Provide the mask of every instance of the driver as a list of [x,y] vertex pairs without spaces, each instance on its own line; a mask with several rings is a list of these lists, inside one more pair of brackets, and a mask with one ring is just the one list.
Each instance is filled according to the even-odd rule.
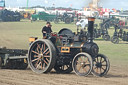
[[45,25],[42,29],[43,38],[46,39],[48,38],[47,33],[51,33],[52,31],[51,27],[52,27],[51,23],[49,21],[48,23],[47,21],[46,26]]

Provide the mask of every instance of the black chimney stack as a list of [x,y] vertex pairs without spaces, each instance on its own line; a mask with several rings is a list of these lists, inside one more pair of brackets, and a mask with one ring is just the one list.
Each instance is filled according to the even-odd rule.
[[89,42],[93,42],[93,36],[94,24],[95,18],[93,17],[89,17],[88,20],[88,31],[89,37],[88,38]]

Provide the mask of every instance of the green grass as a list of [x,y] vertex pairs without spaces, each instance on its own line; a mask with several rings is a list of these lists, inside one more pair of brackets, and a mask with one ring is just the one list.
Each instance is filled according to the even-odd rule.
[[[35,36],[41,38],[42,38],[42,35],[41,30],[43,26],[44,26],[46,22],[40,21],[32,22],[31,24],[31,22],[27,20],[23,20],[20,22],[0,22],[0,46],[6,46],[7,48],[16,49],[16,48],[19,49],[28,49],[29,47],[29,40],[28,42],[29,37]],[[128,42],[125,42],[121,41],[120,44],[114,44],[109,41],[99,40],[95,40],[95,42],[99,45],[100,51],[100,53],[104,54],[109,57],[110,61],[112,65],[116,64],[117,65],[127,65],[128,63]],[[75,32],[77,30],[75,25],[74,23],[70,24],[66,24],[62,23],[56,24],[52,23],[52,29],[54,32],[58,32],[60,29],[65,28],[69,28]],[[112,37],[114,31],[115,30],[111,28],[110,30],[109,28],[109,33]]]

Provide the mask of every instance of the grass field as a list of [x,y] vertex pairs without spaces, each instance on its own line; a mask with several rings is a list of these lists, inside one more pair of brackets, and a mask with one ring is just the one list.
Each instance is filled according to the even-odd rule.
[[[27,20],[23,20],[20,22],[0,22],[0,46],[6,46],[7,48],[16,49],[14,48],[21,49],[28,49],[29,45],[29,40],[28,42],[29,37],[35,36],[41,38],[42,38],[42,35],[41,30],[43,26],[44,26],[46,22],[40,21],[32,22],[31,24],[31,22]],[[97,40],[94,41],[99,45],[100,49],[100,53],[102,53],[108,56],[113,62],[122,64],[127,62],[128,64],[128,42],[125,42],[121,41],[120,44],[114,44],[109,41],[105,41],[101,39]],[[66,24],[62,23],[56,24],[52,23],[52,29],[54,32],[58,32],[60,29],[65,28],[69,28],[75,32],[76,31],[76,27],[74,23],[70,24]],[[112,35],[114,31],[114,29],[109,29],[109,33],[112,37]]]
[[[75,84],[77,85],[86,85],[84,84],[85,82],[89,84],[85,84],[88,85],[92,85],[90,81],[92,81],[96,82],[95,85],[123,85],[127,85],[126,81],[128,78],[128,74],[127,76],[128,70],[128,42],[119,41],[121,42],[118,44],[114,44],[109,41],[105,41],[100,38],[100,39],[95,40],[95,41],[98,45],[100,49],[100,53],[105,54],[109,58],[111,66],[109,73],[108,73],[110,78],[109,79],[99,78],[100,79],[92,78],[86,78],[84,82],[83,78],[84,77],[79,77],[73,76],[71,73],[71,76],[68,76],[69,80],[73,81],[73,83],[79,78],[80,83],[82,82],[83,84]],[[6,46],[7,48],[14,49],[28,49],[29,47],[29,40],[28,42],[29,37],[35,36],[41,38],[42,38],[41,28],[44,26],[46,22],[41,21],[31,22],[27,20],[23,20],[20,22],[0,22],[0,47],[2,46]],[[35,79],[37,76],[36,74],[32,73],[29,71],[14,71],[14,74],[13,71],[3,70],[1,70],[1,76],[2,78],[4,77],[5,79],[1,80],[0,78],[0,82],[2,82],[2,85],[4,81],[5,83],[8,78],[6,78],[5,77],[7,76],[2,76],[3,75],[5,71],[9,74],[12,73],[12,76],[15,76],[14,81],[9,80],[8,82],[13,83],[11,82],[16,82],[15,79],[17,79],[18,83],[20,82],[20,77],[15,75],[15,72],[19,72],[19,74],[23,72],[25,72],[29,74],[25,74],[23,77],[21,76],[23,78],[22,81],[24,81],[24,77],[26,75],[28,75],[30,79],[32,74],[33,75]],[[75,32],[76,31],[76,27],[75,24],[66,24],[62,23],[56,24],[52,23],[53,26],[52,29],[54,32],[58,32],[60,29],[65,28],[69,28],[73,31]],[[47,77],[49,78],[54,76],[59,79],[56,81],[61,81],[59,75],[55,74],[56,75],[52,74],[51,75],[47,74],[51,77]],[[65,75],[61,74],[63,83],[67,80],[67,75]],[[114,29],[110,28],[112,29],[109,29],[109,34],[112,36]],[[47,78],[45,74],[41,74],[45,77],[40,76],[40,78],[44,78],[45,79]],[[28,84],[22,84],[24,82],[21,82],[21,84],[22,85],[30,85]],[[71,82],[68,83],[72,83],[69,85],[76,85]],[[104,80],[102,81],[106,83],[104,84],[100,81],[102,80]],[[14,84],[16,85],[20,85],[20,84]],[[13,85],[11,84],[6,84],[9,85]],[[75,77],[74,79],[71,77]],[[47,85],[51,85],[53,84],[49,84]],[[69,84],[65,84],[63,85],[67,85]],[[10,77],[8,77],[11,78],[11,74]],[[117,80],[121,79],[120,80],[120,81]],[[72,78],[73,80],[70,79]],[[39,80],[42,81],[41,79]],[[43,84],[38,84],[41,85]],[[58,85],[60,84],[55,84]],[[28,82],[27,80],[26,82]],[[51,80],[52,82],[52,79]],[[46,84],[46,81],[45,82]]]

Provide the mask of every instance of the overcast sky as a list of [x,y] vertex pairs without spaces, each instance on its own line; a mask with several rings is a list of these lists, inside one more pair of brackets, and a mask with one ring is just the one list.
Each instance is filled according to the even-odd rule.
[[[43,6],[48,6],[46,7],[51,6],[53,6],[53,3],[55,7],[68,7],[79,8],[79,9],[83,7],[88,6],[88,3],[92,1],[90,0],[29,0],[29,7],[34,6],[40,5]],[[99,0],[101,1],[100,4],[102,6],[105,8],[110,8],[110,9],[114,8],[119,9],[123,8],[124,9],[128,9],[128,0]],[[9,7],[9,6],[12,7],[23,7],[27,6],[27,0],[5,0],[6,2],[6,6]]]

